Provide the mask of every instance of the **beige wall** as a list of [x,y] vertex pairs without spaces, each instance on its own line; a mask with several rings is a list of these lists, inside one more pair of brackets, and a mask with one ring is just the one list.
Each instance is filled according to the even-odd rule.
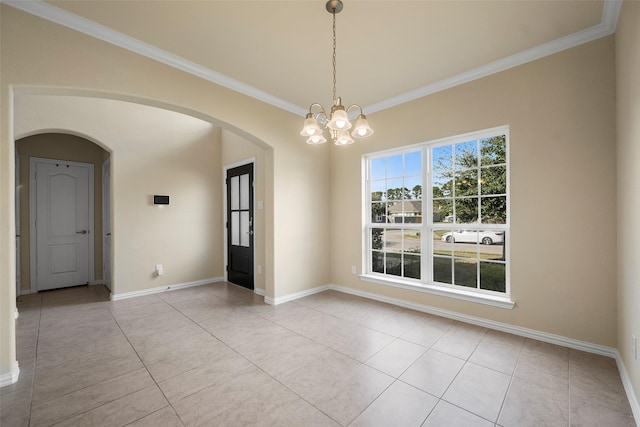
[[[332,283],[360,290],[611,347],[616,347],[616,268],[615,99],[614,38],[607,37],[528,64],[372,115],[368,119],[377,132],[365,142],[332,151]],[[510,125],[511,295],[517,306],[510,310],[423,293],[364,282],[350,272],[351,265],[362,266],[361,207],[361,159],[363,154],[494,127]]]
[[23,293],[29,293],[31,289],[30,276],[30,158],[35,157],[80,162],[94,164],[94,277],[89,279],[95,281],[101,281],[103,274],[102,207],[102,163],[109,157],[109,153],[97,145],[83,138],[68,134],[46,133],[26,137],[16,141],[16,149],[20,155],[20,228],[19,233],[21,237],[20,266],[21,289]]
[[622,8],[616,35],[617,104],[618,174],[618,216],[618,339],[617,346],[625,365],[635,391],[636,397],[640,399],[640,362],[634,358],[631,346],[631,335],[640,339],[640,263],[638,257],[640,253],[640,223],[637,216],[640,208],[640,43],[640,2],[625,2]]
[[[28,129],[53,130],[75,128],[79,135],[89,135],[112,151],[114,249],[113,268],[116,293],[143,291],[176,280],[170,261],[152,256],[154,247],[180,238],[185,226],[190,237],[203,218],[188,210],[189,220],[176,227],[176,216],[184,206],[181,199],[188,196],[190,203],[206,191],[198,185],[196,197],[183,183],[189,181],[193,162],[201,169],[209,157],[189,154],[175,146],[142,145],[135,138],[109,139],[104,136],[120,125],[99,105],[88,111],[84,103],[106,98],[153,106],[188,114],[225,128],[260,146],[268,148],[265,152],[265,294],[272,298],[306,290],[330,282],[329,241],[329,147],[312,147],[302,142],[298,133],[302,118],[156,62],[6,6],[0,4],[1,25],[0,77],[0,256],[0,376],[15,370],[15,282],[13,157],[14,153],[14,115],[16,124],[25,119],[14,112],[28,96],[36,99],[33,111],[28,108]],[[218,246],[191,259],[179,259],[187,269],[191,262],[211,263],[213,272],[222,261]],[[173,198],[169,209],[159,210],[149,205],[149,195],[167,191]],[[221,191],[221,165],[219,160],[206,164],[213,171],[211,191]],[[159,171],[173,162],[180,168],[185,180],[174,181]],[[165,264],[165,277],[153,278],[151,268],[160,261]],[[87,118],[93,128],[89,129],[71,113]],[[150,128],[138,127],[136,136],[145,136]],[[149,160],[150,150],[154,152],[155,164]],[[219,227],[222,221],[219,217],[213,221]]]

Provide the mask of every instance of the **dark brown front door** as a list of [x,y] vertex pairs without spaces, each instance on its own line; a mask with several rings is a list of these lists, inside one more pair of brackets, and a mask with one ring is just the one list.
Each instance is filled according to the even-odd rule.
[[254,290],[253,250],[253,164],[248,164],[227,170],[226,184],[227,188],[227,249],[228,256],[227,263],[228,281]]

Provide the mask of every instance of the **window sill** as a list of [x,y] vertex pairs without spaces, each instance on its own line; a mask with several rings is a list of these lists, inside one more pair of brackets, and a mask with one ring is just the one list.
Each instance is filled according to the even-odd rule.
[[463,290],[452,289],[441,286],[429,284],[420,284],[406,280],[399,279],[393,279],[372,275],[359,275],[361,280],[384,285],[428,293],[441,296],[459,299],[506,309],[514,309],[515,303],[510,298],[476,293]]

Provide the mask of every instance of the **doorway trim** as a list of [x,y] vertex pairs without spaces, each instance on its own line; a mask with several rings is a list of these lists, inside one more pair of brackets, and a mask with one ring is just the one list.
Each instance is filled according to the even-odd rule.
[[[228,237],[227,226],[228,222],[227,189],[226,179],[228,170],[234,168],[251,164],[252,168],[253,181],[251,184],[254,188],[252,201],[254,208],[256,205],[256,193],[255,189],[256,171],[256,157],[252,157],[230,164],[224,165],[222,173],[223,199],[223,221],[222,225],[224,230],[223,234],[224,238],[223,243],[224,271],[224,279],[226,283],[228,280],[228,263],[229,259],[228,248]],[[254,227],[253,260],[253,264],[252,268],[255,276],[256,266],[256,259],[255,224],[256,222],[254,217]],[[254,293],[255,291],[255,278],[254,276]]]
[[88,254],[88,279],[89,283],[95,280],[94,263],[94,231],[95,226],[94,207],[94,165],[90,163],[86,163],[37,157],[30,157],[29,170],[29,201],[30,243],[30,293],[38,293],[36,276],[37,268],[37,244],[36,223],[37,213],[36,209],[37,205],[37,191],[36,181],[37,163],[49,163],[53,164],[63,162],[72,165],[84,167],[88,167],[89,171],[89,198],[88,205],[89,220],[88,229],[89,233]]
[[103,283],[111,293],[112,271],[113,260],[112,255],[112,250],[113,244],[112,239],[112,225],[111,194],[111,156],[102,163],[102,246],[103,250],[102,254],[103,258]]
[[20,189],[20,155],[16,148],[15,153],[15,234],[15,247],[16,253],[15,257],[16,271],[16,296],[21,296],[22,292],[21,287],[21,237],[20,224],[21,226],[20,217],[21,214],[20,209],[21,198]]

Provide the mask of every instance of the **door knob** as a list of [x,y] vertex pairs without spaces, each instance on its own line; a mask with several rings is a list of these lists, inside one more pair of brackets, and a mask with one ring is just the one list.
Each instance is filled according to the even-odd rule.
[[82,231],[77,231],[76,234],[83,234],[83,235],[88,233],[88,231],[86,230],[80,230]]

